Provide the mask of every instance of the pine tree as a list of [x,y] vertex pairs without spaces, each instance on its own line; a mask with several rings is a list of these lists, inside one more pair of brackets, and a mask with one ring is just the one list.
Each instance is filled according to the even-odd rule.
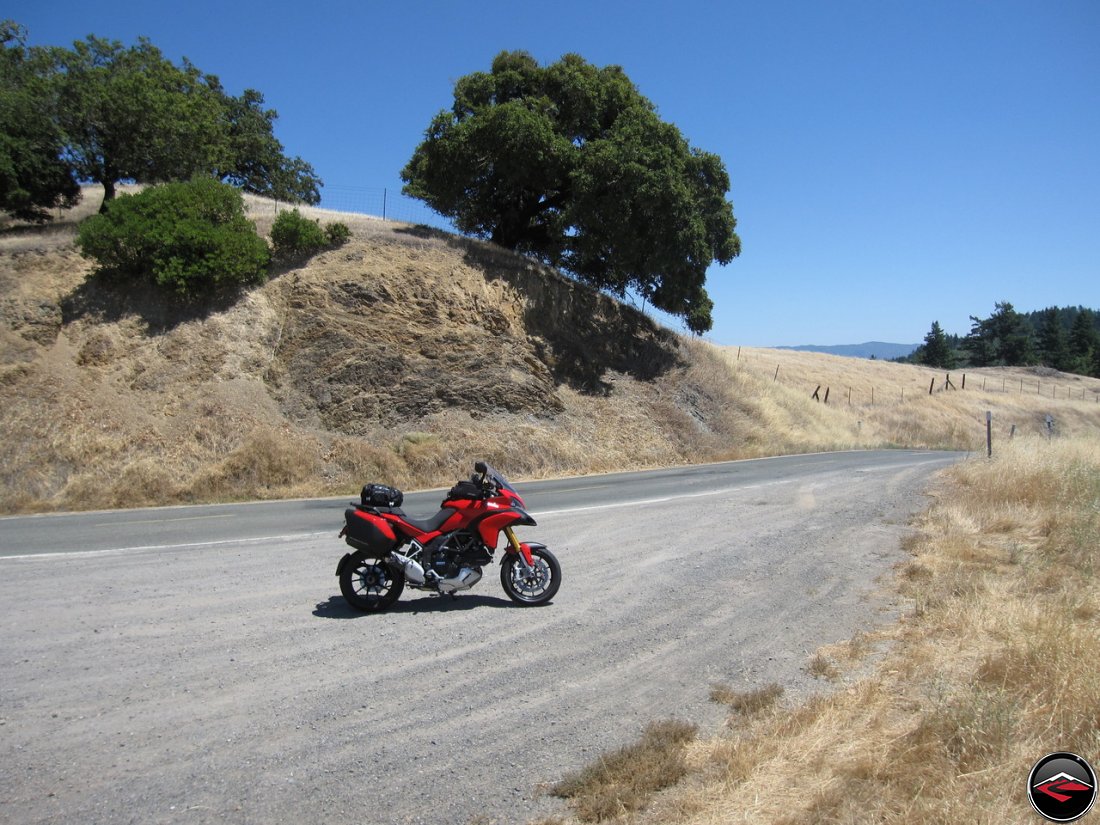
[[1071,369],[1070,356],[1065,334],[1061,322],[1058,309],[1053,306],[1043,311],[1040,317],[1038,336],[1039,356],[1041,361],[1044,365],[1058,370],[1067,371]]
[[920,359],[920,363],[933,367],[949,369],[954,367],[954,356],[948,344],[947,338],[938,322],[934,321],[929,332],[925,337]]
[[1069,370],[1081,374],[1095,374],[1100,373],[1096,366],[1100,363],[1100,336],[1095,329],[1093,313],[1089,309],[1081,308],[1074,319],[1069,337],[1068,352]]

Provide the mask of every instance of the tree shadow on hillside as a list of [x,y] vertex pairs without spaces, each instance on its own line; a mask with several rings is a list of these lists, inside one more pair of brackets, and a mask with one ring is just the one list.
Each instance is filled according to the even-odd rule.
[[590,395],[608,395],[612,385],[604,378],[608,371],[621,372],[643,381],[651,381],[682,364],[676,335],[658,324],[638,309],[615,299],[586,284],[567,277],[554,268],[486,241],[460,236],[424,225],[396,228],[397,233],[427,240],[440,241],[461,252],[467,264],[483,272],[487,278],[505,281],[528,297],[524,321],[528,332],[543,339],[548,345],[548,351],[539,351],[538,355],[548,366],[556,382]]
[[92,274],[60,301],[64,325],[81,320],[94,320],[98,322],[116,322],[128,317],[138,317],[143,321],[148,335],[159,335],[170,331],[181,324],[206,318],[213,314],[232,308],[248,291],[243,288],[229,289],[191,299],[182,298],[148,283],[128,282],[98,274]]

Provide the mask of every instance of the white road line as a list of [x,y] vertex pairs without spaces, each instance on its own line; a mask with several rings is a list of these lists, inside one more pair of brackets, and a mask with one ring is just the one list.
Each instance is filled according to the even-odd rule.
[[[532,516],[543,517],[574,513],[596,511],[626,507],[665,503],[685,499],[700,498],[746,491],[784,484],[793,483],[797,480],[788,479],[779,481],[767,482],[751,485],[745,485],[695,493],[674,494],[662,497],[627,501],[604,504],[544,511],[530,511]],[[799,482],[805,481],[799,478]]]
[[211,541],[171,544],[134,546],[83,551],[61,552],[47,552],[0,556],[0,561],[51,558],[84,558],[145,551],[155,551],[204,548],[227,545],[240,545],[270,542],[286,542],[328,536],[337,537],[337,530],[318,532]]
[[99,528],[107,528],[143,524],[158,524],[170,522],[221,519],[236,518],[238,514],[232,513],[225,514],[206,515],[140,520],[118,522],[118,521],[95,523],[91,526]]
[[[47,552],[0,556],[0,561],[64,557],[69,558],[104,556],[133,552],[189,549],[230,545],[252,544],[278,541],[282,542],[336,535],[337,530],[307,533],[175,544],[147,545],[84,551],[62,552]],[[741,485],[702,492],[676,494],[646,499],[637,499],[611,503],[543,511],[529,511],[533,517],[542,518],[560,515],[666,503],[679,500],[732,494],[792,483],[805,484],[809,480],[804,477],[778,480],[749,485]],[[861,468],[861,472],[880,472],[895,469],[893,465]]]

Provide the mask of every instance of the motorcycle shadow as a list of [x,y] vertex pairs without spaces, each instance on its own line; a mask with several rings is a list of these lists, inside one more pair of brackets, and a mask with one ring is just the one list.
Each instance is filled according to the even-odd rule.
[[510,600],[486,595],[432,596],[428,595],[400,601],[381,613],[365,613],[352,608],[342,596],[334,595],[327,600],[316,605],[312,615],[322,618],[335,619],[354,619],[377,615],[434,613],[473,609],[478,607],[511,608],[520,607]]

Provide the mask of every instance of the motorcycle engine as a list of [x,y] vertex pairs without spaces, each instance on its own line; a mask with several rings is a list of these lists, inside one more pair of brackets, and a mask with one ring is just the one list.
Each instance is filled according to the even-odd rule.
[[435,585],[440,593],[452,593],[470,588],[480,580],[482,574],[480,566],[492,561],[492,554],[477,537],[468,531],[460,531],[439,537],[425,548],[433,554],[430,568],[435,574]]
[[432,551],[432,568],[441,579],[456,577],[463,568],[477,568],[492,561],[492,555],[478,537],[467,531],[459,531],[439,537],[425,548]]

